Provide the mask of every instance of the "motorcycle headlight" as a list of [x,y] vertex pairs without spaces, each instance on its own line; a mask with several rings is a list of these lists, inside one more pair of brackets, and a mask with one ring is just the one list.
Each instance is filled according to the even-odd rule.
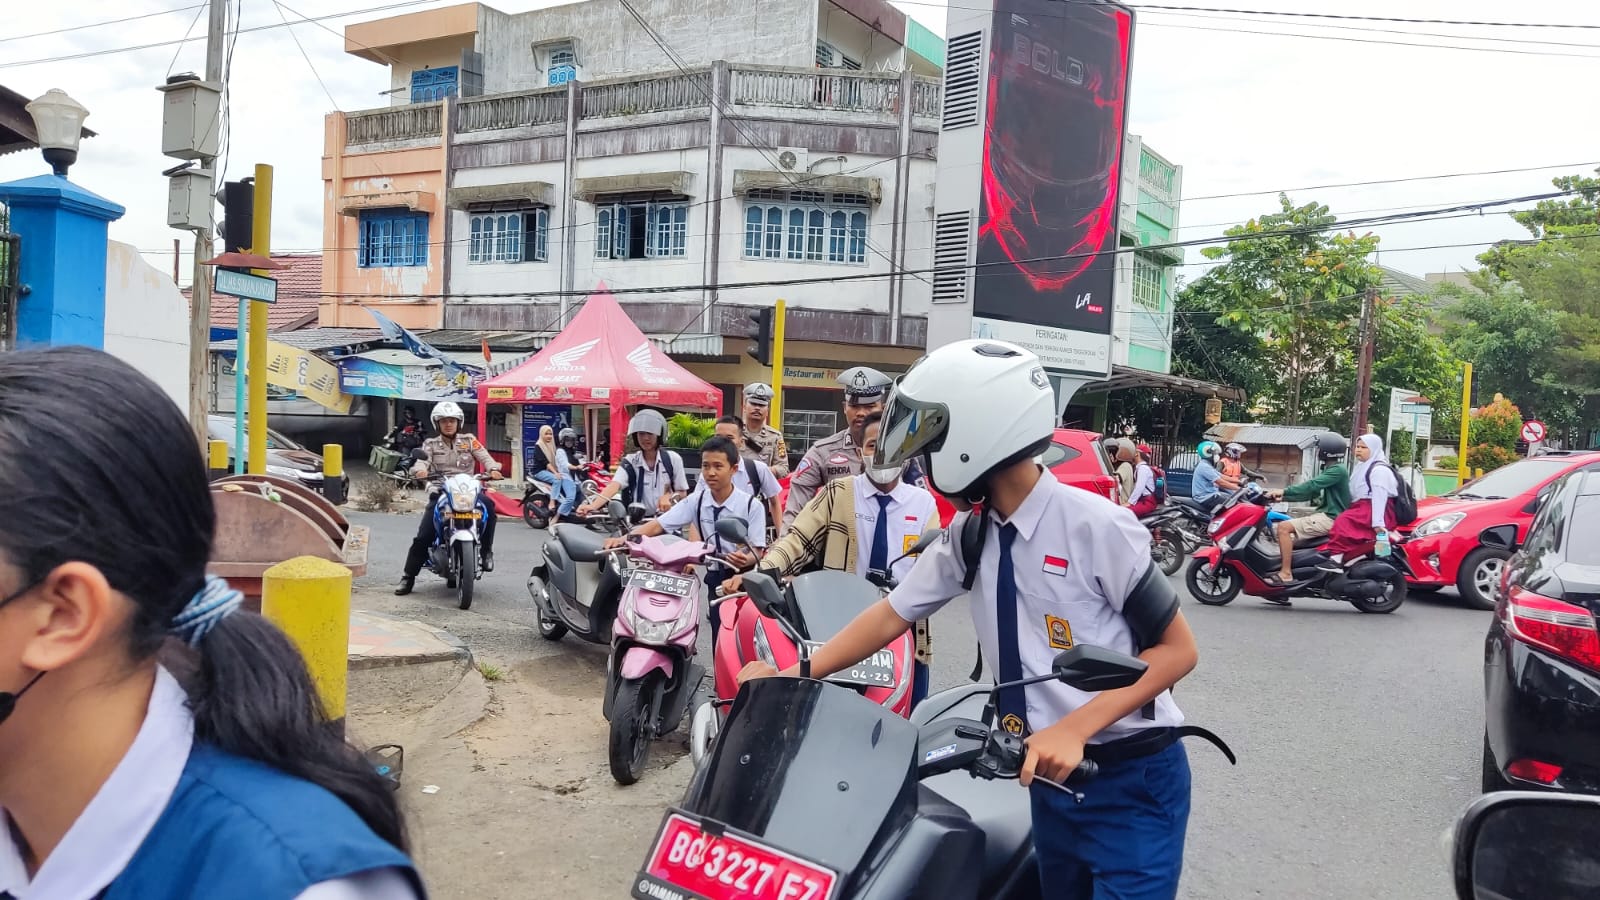
[[[673,621],[659,622],[642,617],[634,606],[625,606],[625,616],[638,641],[642,643],[660,645],[666,644],[677,630],[683,617]],[[689,609],[694,609],[694,605],[686,604]]]
[[1446,533],[1450,531],[1466,517],[1464,512],[1455,512],[1434,517],[1426,520],[1416,527],[1413,533],[1413,537],[1426,537],[1432,535]]
[[1210,523],[1207,530],[1209,534],[1216,534],[1222,528],[1222,522],[1219,520],[1215,520]]
[[467,488],[452,486],[449,491],[451,506],[456,512],[470,512],[473,508],[476,498],[471,490]]
[[753,639],[754,648],[757,656],[760,660],[777,669],[777,664],[766,632],[764,623],[758,622],[754,630]]

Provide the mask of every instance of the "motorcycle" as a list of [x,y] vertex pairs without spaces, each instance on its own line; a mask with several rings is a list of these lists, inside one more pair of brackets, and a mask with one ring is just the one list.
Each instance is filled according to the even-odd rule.
[[1174,575],[1181,567],[1185,558],[1199,548],[1200,542],[1185,531],[1178,523],[1184,514],[1172,506],[1163,506],[1139,520],[1151,533],[1151,557],[1165,575]]
[[[525,492],[521,501],[521,514],[526,524],[535,529],[543,529],[549,526],[551,519],[555,518],[559,505],[554,499],[552,486],[530,477],[526,478]],[[610,484],[612,474],[596,461],[587,460],[580,453],[577,458],[579,471],[573,475],[579,480],[580,496],[590,497],[598,493]]]
[[[1081,644],[1056,656],[1052,673],[998,686],[966,685],[929,696],[909,722],[843,686],[809,679],[809,652],[801,655],[802,678],[760,678],[742,686],[705,764],[697,769],[679,806],[669,809],[631,889],[635,899],[692,896],[709,899],[814,897],[835,900],[886,900],[890,898],[1040,898],[1040,884],[1032,841],[1029,791],[1002,782],[1017,777],[1026,756],[1025,741],[994,724],[996,699],[1002,689],[1056,679],[1085,692],[1111,690],[1134,684],[1147,668],[1142,660]],[[794,631],[775,583],[762,574],[745,575],[753,603],[786,630]],[[1036,776],[1035,783],[1078,796],[1099,769],[1086,759],[1063,785]]]
[[590,643],[610,643],[618,607],[630,569],[621,554],[606,552],[603,545],[607,537],[624,535],[631,523],[642,519],[643,507],[636,504],[634,511],[625,510],[620,501],[611,500],[604,516],[591,517],[589,521],[604,525],[604,533],[580,525],[558,524],[552,528],[553,540],[544,541],[541,560],[530,572],[526,586],[533,601],[539,635],[546,640],[559,641],[569,632]]
[[[731,605],[733,612],[723,611],[721,631],[714,637],[713,660],[714,698],[697,707],[691,721],[690,754],[697,767],[705,760],[739,688],[737,675],[749,661],[758,659],[781,670],[797,663],[801,650],[775,620],[765,618],[745,592],[714,599],[712,605]],[[783,611],[804,641],[808,654],[831,638],[896,585],[889,572],[869,572],[866,578],[835,570],[819,570],[801,574],[790,580],[783,590]],[[910,629],[872,657],[826,680],[850,688],[904,718],[910,715],[916,640]],[[744,544],[746,536],[738,519],[720,519],[716,525],[724,540]],[[902,558],[919,553],[944,533],[937,530],[924,535]]]
[[424,561],[424,566],[445,579],[447,587],[458,591],[459,609],[466,610],[471,606],[475,583],[484,574],[478,569],[479,557],[480,529],[487,514],[481,482],[488,476],[457,474],[444,479],[439,495],[432,505],[436,537]]
[[677,729],[704,674],[704,667],[694,663],[704,579],[699,569],[687,575],[685,569],[718,559],[712,545],[668,535],[650,537],[631,535],[625,547],[601,552],[627,555],[637,563],[629,571],[612,628],[612,648],[608,661],[603,713],[610,723],[608,746],[609,766],[618,784],[633,784],[642,776],[653,740]]
[[1285,602],[1294,597],[1311,597],[1348,602],[1364,613],[1392,613],[1404,603],[1408,589],[1406,577],[1412,573],[1400,535],[1394,534],[1389,557],[1362,557],[1345,563],[1341,571],[1329,571],[1330,560],[1318,552],[1322,539],[1310,546],[1297,546],[1291,558],[1294,581],[1286,585],[1271,584],[1264,579],[1280,569],[1281,557],[1273,526],[1288,517],[1270,511],[1267,497],[1253,484],[1247,484],[1221,504],[1209,529],[1215,543],[1195,553],[1186,573],[1186,583],[1192,596],[1203,605],[1222,606],[1231,602],[1241,591],[1276,602]]

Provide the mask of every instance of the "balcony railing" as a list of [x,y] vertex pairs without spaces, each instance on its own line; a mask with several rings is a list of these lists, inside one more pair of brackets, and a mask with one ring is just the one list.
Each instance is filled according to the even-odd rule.
[[652,76],[582,86],[582,113],[585,118],[601,118],[709,107],[712,95],[709,69]]
[[346,116],[346,146],[409,140],[441,135],[441,102],[416,104],[352,113]]
[[461,99],[457,109],[457,132],[465,133],[559,123],[566,120],[567,90],[563,87]]
[[[895,117],[902,115],[900,74],[851,72],[835,69],[800,69],[743,65],[730,66],[726,111],[733,115],[749,114],[756,109],[798,109],[877,117]],[[662,112],[706,110],[711,106],[712,80],[710,69],[649,74],[627,79],[579,85],[579,110],[583,119],[603,119]],[[455,130],[462,134],[562,123],[566,121],[567,89],[556,87],[464,98],[457,101]],[[347,145],[354,146],[439,136],[442,104],[430,102],[347,114]],[[936,78],[914,77],[910,99],[913,116],[921,120],[938,119],[942,100],[942,85]]]

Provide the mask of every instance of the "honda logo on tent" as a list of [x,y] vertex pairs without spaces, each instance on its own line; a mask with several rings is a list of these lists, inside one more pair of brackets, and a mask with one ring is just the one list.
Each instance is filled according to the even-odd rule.
[[552,354],[548,360],[544,362],[545,371],[533,376],[530,381],[541,383],[576,383],[583,377],[576,373],[585,372],[587,368],[577,363],[601,342],[597,338]]
[[669,386],[679,384],[678,380],[667,370],[656,365],[653,356],[654,348],[647,339],[628,353],[626,358],[635,368],[645,382],[651,384]]

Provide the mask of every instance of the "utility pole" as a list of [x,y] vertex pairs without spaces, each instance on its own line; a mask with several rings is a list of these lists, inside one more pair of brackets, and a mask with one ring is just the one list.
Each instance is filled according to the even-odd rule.
[[[211,303],[211,286],[207,268],[202,264],[213,256],[214,224],[209,215],[196,231],[191,290],[191,315],[189,367],[190,371],[189,418],[202,447],[208,439],[207,416]],[[223,77],[224,49],[227,26],[227,0],[209,0],[209,14],[204,81],[215,84],[221,83]],[[206,191],[211,194],[215,184],[215,158],[205,157],[199,161],[201,169],[207,172],[211,185]],[[220,111],[207,125],[214,135],[220,128]],[[214,204],[207,204],[207,211],[214,210]]]
[[1376,288],[1369,288],[1364,294],[1360,324],[1360,340],[1357,390],[1352,440],[1356,439],[1367,431],[1376,338],[1376,308],[1378,293]]

